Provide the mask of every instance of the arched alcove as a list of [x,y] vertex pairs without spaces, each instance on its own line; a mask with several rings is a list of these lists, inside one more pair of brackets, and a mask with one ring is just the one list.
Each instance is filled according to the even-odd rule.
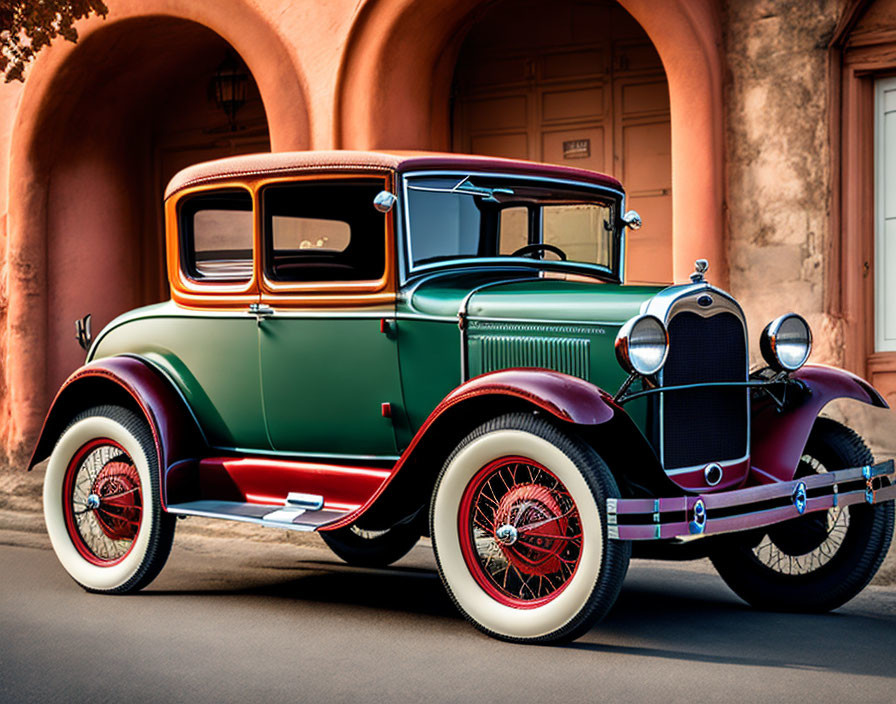
[[[92,312],[95,330],[126,309],[166,298],[161,200],[166,181],[181,167],[197,161],[250,151],[308,148],[308,119],[298,73],[276,31],[239,0],[228,0],[228,12],[199,8],[185,0],[117,3],[114,16],[85,24],[78,45],[59,44],[42,54],[29,74],[13,131],[11,151],[8,262],[9,309],[6,334],[7,446],[14,452],[25,449],[39,427],[53,390],[83,361],[83,353],[73,341],[73,319]],[[231,121],[214,95],[214,80],[222,65],[244,76],[245,100]]]
[[[471,28],[495,4],[481,0],[380,0],[366,3],[356,17],[343,56],[335,99],[334,142],[341,148],[364,148],[451,149],[451,89],[461,45]],[[685,281],[697,257],[711,260],[713,283],[725,285],[728,278],[722,212],[724,176],[723,162],[721,34],[717,3],[712,0],[671,0],[661,3],[644,0],[619,0],[619,5],[640,25],[658,53],[669,84],[673,221],[672,232],[673,278]],[[588,30],[599,36],[603,28],[595,26]],[[544,2],[544,13],[551,13],[552,5]],[[536,24],[540,21],[536,15],[529,20]]]
[[452,150],[539,161],[600,171],[618,178],[627,188],[627,207],[639,211],[645,224],[641,230],[628,232],[626,243],[626,281],[664,283],[672,279],[672,214],[671,147],[668,82],[659,56],[643,28],[614,0],[553,0],[550,13],[542,13],[543,0],[503,0],[491,6],[470,28],[459,53],[452,91]]

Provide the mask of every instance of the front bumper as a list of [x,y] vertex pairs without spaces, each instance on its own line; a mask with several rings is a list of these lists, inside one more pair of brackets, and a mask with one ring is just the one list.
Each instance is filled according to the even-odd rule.
[[811,512],[860,503],[876,504],[896,499],[896,470],[893,459],[873,466],[855,467],[784,482],[710,494],[652,499],[607,499],[608,534],[610,538],[622,540],[662,540],[750,530],[792,519]]

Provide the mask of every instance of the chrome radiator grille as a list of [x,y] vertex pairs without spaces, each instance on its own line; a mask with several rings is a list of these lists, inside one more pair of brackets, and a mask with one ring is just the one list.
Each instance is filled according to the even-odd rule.
[[[749,421],[746,389],[715,387],[664,393],[660,404],[661,424],[661,449],[665,470],[702,466],[709,462],[739,459],[747,454]],[[671,386],[707,382],[746,381],[747,355],[744,324],[737,315],[726,311],[705,317],[689,310],[672,315],[667,324],[670,341],[668,356],[660,379],[663,386]]]

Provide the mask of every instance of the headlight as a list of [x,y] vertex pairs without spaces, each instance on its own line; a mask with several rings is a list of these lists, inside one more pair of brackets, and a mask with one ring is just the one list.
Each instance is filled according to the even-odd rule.
[[770,366],[778,371],[795,371],[805,364],[811,352],[812,337],[808,323],[800,316],[793,313],[789,313],[774,320],[768,324],[761,335],[760,348],[763,357]]
[[628,372],[648,376],[654,374],[660,370],[665,362],[669,345],[668,333],[663,323],[654,315],[641,315],[631,319],[623,325],[616,338],[615,347],[617,358],[621,366]]

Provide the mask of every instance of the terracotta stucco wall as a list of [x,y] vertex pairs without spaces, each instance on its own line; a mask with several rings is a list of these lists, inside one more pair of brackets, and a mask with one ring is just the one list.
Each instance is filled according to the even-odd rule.
[[[52,389],[32,368],[27,351],[42,359],[47,345],[45,320],[51,315],[47,286],[46,236],[51,172],[35,162],[36,125],[50,124],[56,106],[81,100],[92,88],[85,75],[106,76],[115,66],[77,67],[78,52],[93,36],[131,18],[159,15],[194,21],[214,31],[243,57],[259,84],[274,150],[333,147],[407,146],[444,148],[448,146],[449,90],[457,48],[483,2],[475,0],[330,0],[323,2],[303,0],[108,0],[110,17],[80,23],[81,44],[55,43],[31,68],[26,85],[0,85],[0,414],[0,447],[25,450]],[[814,360],[840,364],[843,334],[839,321],[825,313],[825,288],[839,283],[825,278],[832,180],[826,47],[845,0],[678,0],[662,3],[622,0],[658,47],[672,91],[673,155],[688,155],[673,165],[673,189],[702,198],[702,208],[689,194],[686,208],[675,208],[675,237],[687,245],[676,260],[679,279],[697,252],[714,251],[713,273],[723,282],[730,269],[730,288],[742,300],[749,319],[753,345],[769,317],[792,309],[805,313],[817,334]],[[724,229],[719,223],[723,195],[726,207]],[[10,379],[18,380],[15,394],[7,386]]]

